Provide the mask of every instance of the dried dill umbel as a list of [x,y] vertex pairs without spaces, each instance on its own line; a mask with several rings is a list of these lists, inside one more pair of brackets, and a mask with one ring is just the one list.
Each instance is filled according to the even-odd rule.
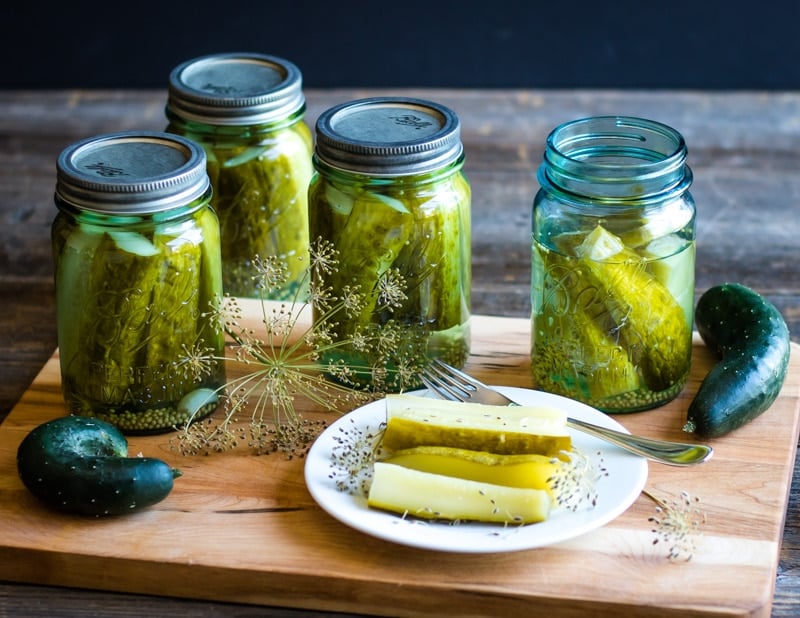
[[274,425],[263,423],[253,423],[249,424],[250,438],[249,444],[257,454],[283,453],[287,458],[292,459],[296,457],[304,458],[310,446],[322,431],[326,429],[328,425],[326,420],[312,420],[299,418],[297,422]]
[[240,440],[241,436],[239,436],[227,426],[218,425],[212,418],[206,418],[181,429],[170,441],[171,447],[184,455],[208,455],[214,452],[223,452],[236,447]]
[[609,476],[601,452],[596,452],[597,460],[595,461],[577,449],[573,449],[566,453],[566,459],[554,458],[553,462],[558,465],[558,471],[548,479],[548,483],[556,496],[557,505],[575,512],[582,506],[595,507],[598,499],[596,484],[602,477]]
[[689,562],[694,555],[698,538],[702,535],[700,528],[706,521],[706,515],[699,507],[700,499],[696,496],[692,497],[688,492],[682,491],[677,499],[663,500],[657,497],[647,490],[643,490],[643,494],[652,500],[656,506],[656,515],[649,517],[647,521],[653,525],[651,531],[655,536],[651,545],[663,544],[667,546],[667,558],[671,561],[682,561]]
[[349,418],[349,422],[339,426],[339,432],[332,437],[335,443],[331,455],[331,470],[328,476],[335,482],[337,490],[344,492],[365,496],[369,493],[373,472],[373,464],[381,456],[381,448],[380,444],[386,424],[382,423],[376,428],[357,426],[353,420]]
[[[225,451],[246,443],[256,455],[279,452],[291,457],[302,456],[325,427],[326,422],[304,420],[295,407],[296,398],[302,397],[323,411],[342,413],[381,397],[388,386],[403,387],[415,378],[424,363],[429,332],[418,332],[418,327],[390,320],[356,329],[343,339],[331,336],[340,318],[371,306],[385,318],[405,296],[405,278],[398,273],[388,274],[380,289],[379,303],[368,304],[366,293],[353,286],[337,292],[327,284],[325,277],[336,272],[338,254],[330,242],[319,239],[310,246],[310,260],[305,283],[298,287],[294,298],[277,308],[263,305],[262,328],[255,330],[243,324],[242,311],[234,297],[217,298],[206,314],[213,328],[223,331],[231,340],[232,357],[216,358],[201,348],[185,350],[186,357],[177,362],[184,372],[202,373],[220,359],[246,368],[245,374],[232,379],[213,394],[225,403],[212,419],[197,425],[191,415],[171,442],[172,448],[186,455]],[[283,269],[288,267],[278,259],[256,257],[253,277],[258,288],[267,292],[285,280]],[[340,349],[348,345],[369,354],[368,367],[337,356]],[[298,322],[303,311],[311,311],[311,298],[318,308],[311,326],[299,327]],[[394,382],[388,385],[387,377],[391,365]]]

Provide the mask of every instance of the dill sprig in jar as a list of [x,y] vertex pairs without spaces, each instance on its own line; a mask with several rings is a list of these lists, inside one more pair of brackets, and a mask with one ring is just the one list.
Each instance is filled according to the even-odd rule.
[[[316,124],[315,174],[309,189],[310,236],[329,242],[336,253],[337,264],[331,273],[315,272],[312,302],[317,323],[325,314],[332,344],[322,355],[329,368],[345,366],[354,371],[340,374],[341,379],[362,381],[387,390],[399,390],[420,384],[416,373],[428,357],[437,357],[461,368],[469,352],[471,264],[471,190],[463,172],[464,154],[458,117],[452,110],[434,102],[408,98],[377,97],[347,102],[323,112]],[[326,289],[332,290],[342,308],[331,313]]]
[[58,157],[55,202],[58,209],[52,228],[55,274],[59,353],[63,392],[69,413],[100,418],[131,434],[164,432],[182,424],[191,417],[202,418],[217,408],[218,390],[224,385],[224,342],[218,311],[222,297],[221,267],[218,220],[209,203],[211,195],[204,150],[190,140],[161,132],[125,132],[90,137],[66,148]]
[[689,190],[693,174],[686,163],[687,149],[683,137],[672,128],[650,120],[628,117],[594,117],[569,122],[554,129],[547,138],[544,159],[537,173],[540,187],[533,204],[532,257],[532,331],[531,360],[534,384],[539,389],[574,398],[608,412],[628,412],[653,408],[677,396],[687,380],[691,362],[695,264],[695,205]]
[[[312,140],[310,130],[304,121],[305,107],[301,71],[292,63],[279,57],[250,53],[226,53],[192,59],[174,68],[170,75],[168,99],[165,112],[169,122],[166,130],[192,139],[203,146],[207,153],[209,174],[213,188],[212,205],[220,218],[224,291],[234,296],[291,299],[303,284],[308,264],[307,188],[312,174]],[[279,259],[286,272],[271,289],[261,289],[258,269],[260,260]]]

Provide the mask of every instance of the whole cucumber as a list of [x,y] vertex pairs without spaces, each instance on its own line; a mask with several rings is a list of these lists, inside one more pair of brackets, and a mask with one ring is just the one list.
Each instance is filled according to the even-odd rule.
[[79,416],[64,416],[37,426],[22,440],[17,453],[18,473],[25,486],[38,498],[51,507],[63,511],[95,516],[118,515],[142,509],[163,500],[172,490],[174,479],[181,473],[158,458],[127,457],[128,443],[122,432],[113,425],[97,419]]
[[705,378],[689,407],[684,430],[705,438],[720,437],[751,421],[769,408],[779,394],[788,370],[790,350],[790,338],[787,325],[777,308],[754,290],[737,283],[726,283],[708,289],[700,298],[696,307],[695,319],[699,333],[707,346],[722,358]]

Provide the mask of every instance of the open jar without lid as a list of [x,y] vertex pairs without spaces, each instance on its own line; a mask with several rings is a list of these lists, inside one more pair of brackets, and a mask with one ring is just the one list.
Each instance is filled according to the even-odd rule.
[[628,412],[656,407],[678,395],[688,376],[691,358],[695,264],[695,205],[689,190],[693,174],[686,163],[687,147],[680,133],[665,125],[646,119],[614,116],[580,119],[557,127],[548,137],[543,161],[538,173],[540,188],[533,203],[532,258],[532,329],[531,364],[536,388],[578,399],[607,412]]

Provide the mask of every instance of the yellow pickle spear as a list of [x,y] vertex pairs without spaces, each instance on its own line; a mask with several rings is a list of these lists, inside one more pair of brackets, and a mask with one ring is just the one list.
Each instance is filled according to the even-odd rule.
[[559,459],[537,454],[509,455],[499,455],[488,452],[437,446],[421,446],[396,452],[381,461],[423,472],[510,487],[544,490],[552,493],[549,481],[559,472]]
[[516,488],[456,478],[414,470],[390,463],[376,462],[374,466],[374,475],[368,498],[368,506],[425,519],[472,520],[488,522],[521,524],[541,522],[548,517],[553,501],[546,490]]

